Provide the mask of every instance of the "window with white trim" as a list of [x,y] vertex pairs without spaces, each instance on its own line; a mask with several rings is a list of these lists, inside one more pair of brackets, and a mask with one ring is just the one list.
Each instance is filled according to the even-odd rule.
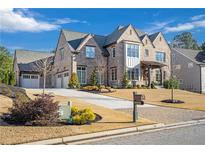
[[139,69],[137,68],[129,68],[127,71],[128,80],[139,80]]
[[156,61],[161,62],[165,62],[166,60],[166,56],[164,52],[160,52],[158,50],[155,54]]
[[86,50],[85,48],[86,52],[85,50],[86,54],[86,58],[95,58],[95,47],[90,46],[86,46]]
[[111,68],[111,80],[114,80],[112,81],[117,80],[117,68],[115,67],[116,68]]
[[60,59],[63,60],[64,58],[64,48],[61,48],[60,51]]
[[145,57],[147,57],[149,56],[149,50],[147,49],[145,49],[145,55],[144,53]]
[[115,57],[116,52],[115,51],[115,47],[113,47],[112,50],[112,57]]
[[135,44],[127,44],[127,56],[130,57],[135,57],[139,58],[139,45]]

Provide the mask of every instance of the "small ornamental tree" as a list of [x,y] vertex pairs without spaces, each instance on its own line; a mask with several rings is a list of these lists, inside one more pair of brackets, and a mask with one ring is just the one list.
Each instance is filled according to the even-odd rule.
[[123,76],[122,85],[123,88],[127,88],[129,83],[128,77],[127,76],[127,72],[125,72]]
[[94,69],[92,73],[90,78],[90,82],[92,86],[96,86],[97,84],[97,76],[96,69]]
[[76,73],[72,73],[70,78],[68,86],[71,88],[79,88],[80,86],[77,74]]
[[5,117],[5,120],[12,123],[16,124],[31,125],[56,125],[56,124],[58,121],[59,114],[58,111],[58,102],[54,102],[50,95],[44,94],[40,95],[34,100],[31,100],[27,102],[23,102],[19,100],[15,101],[12,108],[9,109],[10,113],[8,117]]

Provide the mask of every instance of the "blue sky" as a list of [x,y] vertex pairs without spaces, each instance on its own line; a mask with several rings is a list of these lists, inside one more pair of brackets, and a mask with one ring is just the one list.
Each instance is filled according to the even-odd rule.
[[205,41],[205,9],[0,9],[0,44],[5,46],[12,52],[16,49],[25,49],[45,51],[49,51],[55,49],[60,30],[62,28],[77,31],[105,35],[110,33],[119,25],[123,25],[132,24],[137,28],[150,34],[155,32],[162,31],[169,42],[172,40],[175,35],[187,31],[191,32],[199,44]]

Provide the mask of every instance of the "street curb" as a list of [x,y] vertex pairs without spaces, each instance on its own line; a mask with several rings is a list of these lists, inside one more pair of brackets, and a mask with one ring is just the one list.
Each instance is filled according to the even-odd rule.
[[126,128],[113,130],[107,131],[98,132],[94,133],[78,135],[65,137],[52,139],[45,140],[33,142],[27,143],[24,144],[29,145],[47,145],[66,144],[71,144],[75,142],[77,143],[78,142],[95,139],[112,136],[122,135],[125,134],[141,132],[151,130],[156,130],[173,128],[182,127],[193,125],[201,124],[205,124],[205,119],[200,119],[202,120],[194,120],[185,122],[181,122],[172,124],[168,124],[166,125],[162,123],[155,124],[151,125],[145,125],[143,126]]

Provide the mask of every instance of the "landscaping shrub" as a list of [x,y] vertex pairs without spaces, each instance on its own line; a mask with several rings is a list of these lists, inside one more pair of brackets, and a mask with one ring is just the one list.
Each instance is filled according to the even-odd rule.
[[156,84],[157,83],[153,82],[151,84],[151,89],[156,89],[156,86],[155,88]]
[[127,88],[129,83],[128,77],[127,76],[127,72],[125,72],[123,76],[122,85],[123,88]]
[[168,89],[172,89],[172,85],[174,89],[178,89],[179,87],[179,81],[176,79],[168,79],[170,80],[165,80],[163,84],[164,88]]
[[10,115],[4,120],[7,120],[15,124],[34,125],[51,125],[55,124],[58,120],[59,115],[58,110],[58,102],[54,102],[50,95],[40,95],[34,100],[33,100],[26,102],[22,102],[18,100],[14,102],[13,107],[9,109],[10,113]]
[[90,77],[90,83],[92,86],[96,86],[97,84],[97,76],[96,69],[94,69]]
[[72,88],[79,88],[80,86],[77,74],[76,73],[72,73],[69,81],[69,87]]
[[99,90],[98,86],[85,86],[81,88],[83,89],[81,90],[90,91],[98,91]]
[[95,114],[92,110],[88,108],[80,110],[76,107],[72,107],[71,109],[72,123],[73,124],[81,125],[83,124],[87,124],[92,122],[96,119],[96,115]]
[[98,85],[98,90],[101,92],[104,88],[105,90],[105,86],[103,85]]

